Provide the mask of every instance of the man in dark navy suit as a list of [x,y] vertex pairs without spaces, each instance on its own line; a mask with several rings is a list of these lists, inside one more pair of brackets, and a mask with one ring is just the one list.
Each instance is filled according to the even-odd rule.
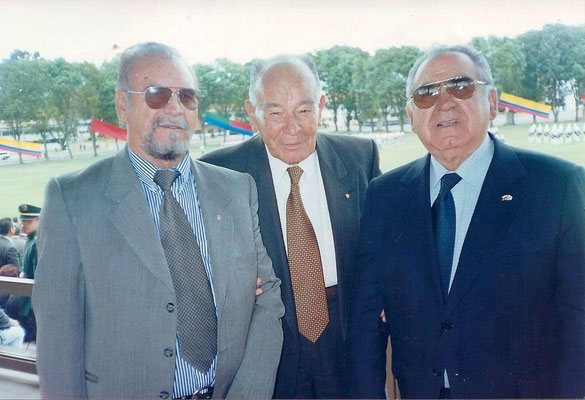
[[[284,342],[274,393],[275,398],[341,398],[347,396],[344,372],[344,340],[348,322],[350,284],[353,279],[360,213],[368,182],[380,173],[377,147],[373,141],[344,135],[317,133],[325,101],[315,66],[308,57],[281,56],[255,64],[251,69],[250,97],[246,107],[252,126],[259,134],[246,142],[205,155],[202,160],[250,174],[257,182],[259,201],[259,224],[268,254],[272,260],[276,275],[282,280],[281,292],[286,312],[283,320]],[[299,234],[289,219],[289,203],[292,193],[290,171],[302,171],[298,185],[303,206],[314,234]],[[309,253],[309,235],[320,256],[317,261],[303,257]],[[310,326],[305,333],[306,320]],[[305,306],[312,311],[304,313]],[[316,273],[317,279],[309,278]]]
[[[368,188],[363,217],[347,342],[350,396],[384,398],[385,342],[389,333],[392,344],[392,368],[403,398],[458,398],[585,397],[585,176],[583,168],[559,159],[507,146],[488,133],[488,124],[497,114],[497,95],[489,66],[482,54],[465,46],[435,47],[415,63],[407,80],[408,112],[414,131],[431,154],[374,179]],[[385,326],[379,322],[379,312],[384,308],[387,321]]]

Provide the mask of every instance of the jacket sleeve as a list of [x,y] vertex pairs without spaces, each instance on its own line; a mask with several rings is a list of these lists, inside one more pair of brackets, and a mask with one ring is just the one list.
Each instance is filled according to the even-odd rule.
[[76,238],[76,232],[67,208],[59,182],[53,178],[47,186],[43,211],[40,218],[38,241],[39,257],[35,278],[32,300],[37,323],[37,365],[41,394],[42,398],[86,398],[84,346],[84,282],[78,242]]
[[228,393],[226,397],[235,399],[254,398],[271,398],[273,393],[277,369],[281,354],[283,339],[281,320],[284,314],[284,306],[281,299],[280,288],[280,281],[276,276],[273,270],[272,263],[263,244],[258,223],[257,209],[258,205],[256,184],[249,175],[250,195],[249,201],[252,218],[254,237],[256,247],[258,276],[262,279],[262,294],[256,297],[244,351],[243,359]]
[[566,188],[562,210],[562,220],[561,231],[557,241],[557,266],[555,306],[560,319],[559,336],[561,348],[559,356],[559,367],[556,392],[553,397],[585,398],[585,239],[585,170],[581,167],[576,167],[569,177]]

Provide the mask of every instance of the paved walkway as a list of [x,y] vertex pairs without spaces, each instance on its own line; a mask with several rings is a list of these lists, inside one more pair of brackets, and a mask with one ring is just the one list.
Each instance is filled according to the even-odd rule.
[[9,370],[0,368],[0,399],[40,399],[40,393],[38,379],[36,375]]

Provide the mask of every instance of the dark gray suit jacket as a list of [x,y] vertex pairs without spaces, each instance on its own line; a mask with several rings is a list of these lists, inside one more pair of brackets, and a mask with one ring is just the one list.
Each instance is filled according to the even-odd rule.
[[[98,162],[83,171],[52,179],[48,184],[39,229],[39,260],[33,293],[33,302],[38,324],[37,366],[42,396],[52,398],[157,398],[172,397],[175,360],[174,355],[177,327],[177,314],[168,304],[176,302],[172,281],[159,237],[142,187],[124,149],[117,156]],[[280,282],[275,275],[263,244],[258,226],[256,186],[249,176],[195,161],[193,167],[209,250],[218,320],[218,352],[214,398],[269,398],[272,393],[282,342],[281,318],[284,310],[280,297]],[[263,294],[255,297],[256,277],[262,277]]]
[[21,267],[20,256],[15,246],[9,239],[5,237],[0,235],[0,267],[6,264],[14,264],[20,270]]
[[[380,174],[378,150],[374,141],[344,135],[318,133],[316,146],[327,199],[331,222],[337,262],[338,290],[341,303],[343,331],[344,337],[347,327],[349,306],[348,299],[355,266],[355,255],[359,231],[360,214],[368,183],[374,177]],[[284,340],[283,350],[278,372],[274,396],[281,398],[291,398],[294,392],[299,360],[299,336],[287,256],[285,248],[274,187],[265,146],[259,135],[238,145],[216,151],[203,156],[201,160],[250,174],[256,180],[259,196],[259,223],[268,254],[272,260],[276,274],[282,281],[281,293],[286,312],[283,320]]]

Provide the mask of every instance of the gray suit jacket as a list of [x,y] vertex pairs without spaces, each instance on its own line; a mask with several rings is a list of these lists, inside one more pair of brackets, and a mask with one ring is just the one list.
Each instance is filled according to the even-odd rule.
[[[141,185],[128,159],[127,151],[123,149],[117,156],[98,162],[83,171],[52,179],[48,185],[39,230],[39,261],[33,293],[33,302],[38,324],[37,366],[42,396],[52,398],[172,398],[175,357],[168,352],[176,346],[177,316],[167,304],[176,302],[170,274],[158,234]],[[263,244],[258,227],[256,187],[251,177],[195,161],[193,168],[209,248],[218,318],[218,352],[214,398],[267,398],[272,395],[276,371],[282,344],[281,318],[284,310],[280,297],[280,282],[275,275]],[[255,296],[256,276],[263,278],[263,295]]]
[[13,243],[6,237],[0,235],[0,267],[6,264],[14,264],[20,271],[21,265],[20,256],[18,251]]
[[[342,333],[345,338],[348,319],[350,289],[353,279],[361,210],[369,181],[380,174],[378,149],[373,141],[346,135],[318,133],[316,146],[327,199],[331,222],[336,255],[339,297],[341,304]],[[275,272],[282,282],[282,297],[286,311],[283,321],[284,341],[283,350],[278,372],[274,396],[278,398],[291,398],[294,394],[299,364],[300,346],[296,315],[288,263],[271,172],[265,146],[259,135],[238,145],[208,153],[201,160],[249,174],[255,179],[259,194],[259,213],[260,227],[268,253],[273,262]]]

